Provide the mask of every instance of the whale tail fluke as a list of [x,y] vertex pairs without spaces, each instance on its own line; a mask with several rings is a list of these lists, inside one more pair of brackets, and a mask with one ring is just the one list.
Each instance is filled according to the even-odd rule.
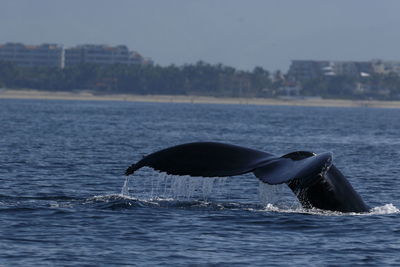
[[138,169],[146,166],[165,173],[173,175],[183,175],[207,177],[224,177],[242,174],[253,171],[257,167],[261,166],[266,162],[275,157],[273,155],[260,151],[238,146],[220,143],[210,142],[198,142],[192,143],[184,144],[164,149],[148,155],[143,158],[136,163],[132,165],[126,170],[125,175],[129,175]]
[[367,212],[369,208],[338,169],[332,163],[332,153],[326,152],[317,155],[311,152],[301,151],[293,152],[280,157],[264,152],[243,147],[220,143],[208,142],[200,142],[179,145],[155,152],[144,157],[125,171],[125,175],[130,175],[142,167],[150,167],[161,172],[173,175],[184,175],[206,177],[224,177],[238,175],[251,172],[261,181],[272,185],[286,183],[296,195],[303,207],[346,212]]
[[222,177],[238,175],[251,172],[264,183],[273,184],[277,184],[286,183],[294,179],[304,182],[322,172],[330,167],[332,160],[332,154],[329,152],[317,155],[313,153],[301,151],[295,152],[279,157],[274,156],[268,153],[243,147],[226,144],[210,142],[198,142],[180,145],[164,149],[148,155],[144,157],[136,163],[129,166],[125,172],[127,176],[132,174],[137,170],[146,166],[165,173],[173,175],[183,175],[207,177]]
[[331,166],[332,158],[332,154],[328,152],[317,155],[313,153],[301,151],[295,152],[279,157],[264,152],[243,147],[226,144],[211,142],[198,142],[180,145],[164,149],[148,155],[144,157],[136,163],[129,166],[125,173],[127,176],[132,174],[137,170],[146,166],[165,173],[173,175],[184,175],[206,177],[224,177],[238,175],[251,172],[264,183],[273,184],[287,183],[291,180],[296,179],[304,183],[308,179],[315,176]]

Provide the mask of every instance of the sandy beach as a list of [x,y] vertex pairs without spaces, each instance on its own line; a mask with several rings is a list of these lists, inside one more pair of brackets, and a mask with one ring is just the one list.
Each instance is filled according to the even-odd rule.
[[14,90],[2,89],[0,92],[0,99],[31,99],[54,100],[73,100],[96,101],[123,101],[138,102],[173,103],[186,103],[233,104],[258,105],[295,106],[337,107],[361,107],[384,108],[400,108],[400,101],[386,101],[364,100],[351,100],[329,99],[312,98],[300,99],[291,99],[285,100],[281,99],[259,98],[240,98],[193,96],[175,95],[144,95],[122,94],[98,94],[84,91],[80,92],[57,92],[33,90]]

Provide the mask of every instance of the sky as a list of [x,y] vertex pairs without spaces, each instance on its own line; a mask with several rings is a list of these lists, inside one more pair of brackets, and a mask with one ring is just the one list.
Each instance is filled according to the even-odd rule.
[[200,60],[213,64],[220,63],[244,70],[252,70],[256,65],[272,71],[279,70],[287,71],[292,59],[329,60],[351,60],[362,61],[374,59],[393,60],[400,60],[400,0],[337,0],[333,1],[315,0],[113,0],[0,0],[0,43],[17,42],[28,44],[55,43],[68,47],[83,44],[99,44],[116,45],[123,44],[163,66],[172,64],[179,65],[195,63]]

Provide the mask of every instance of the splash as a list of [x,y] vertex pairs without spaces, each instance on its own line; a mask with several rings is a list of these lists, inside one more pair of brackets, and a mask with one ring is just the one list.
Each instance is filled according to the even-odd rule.
[[[247,183],[241,179],[240,184],[231,177],[204,178],[198,177],[168,175],[164,173],[159,173],[155,175],[153,170],[143,169],[144,174],[133,178],[126,178],[121,191],[121,196],[134,197],[141,200],[164,200],[168,199],[178,201],[189,201],[194,200],[209,201],[210,197],[215,202],[232,202],[240,201],[240,204],[246,205],[250,203],[260,205],[261,201],[262,205],[272,204],[279,207],[293,209],[299,207],[300,205],[297,199],[285,184],[279,185],[270,185],[260,182],[258,184],[258,192],[259,198],[256,197],[257,188],[256,183]],[[246,184],[246,190],[243,190],[243,183]],[[251,196],[246,199],[247,195]]]
[[289,188],[285,184],[275,185],[270,185],[265,183],[259,182],[258,193],[259,191],[259,199],[263,206],[270,207],[277,207],[287,209],[297,209],[301,207],[301,206],[297,199]]
[[377,215],[392,214],[400,213],[400,209],[399,209],[391,203],[387,204],[385,204],[385,205],[372,208],[369,214],[373,215]]
[[186,200],[200,199],[206,201],[208,200],[210,196],[218,195],[227,190],[224,187],[227,178],[203,178],[187,176],[180,176],[168,175],[160,172],[158,175],[151,175],[142,179],[138,178],[131,180],[127,177],[121,190],[121,195],[128,197],[133,196],[139,199],[161,199]]
[[121,190],[121,196],[129,196],[129,186],[128,188],[129,180],[129,176],[126,176],[123,186]]

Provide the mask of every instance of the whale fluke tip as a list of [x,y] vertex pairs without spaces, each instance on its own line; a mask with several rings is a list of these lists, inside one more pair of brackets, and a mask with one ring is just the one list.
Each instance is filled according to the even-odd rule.
[[125,175],[128,176],[134,173],[137,169],[135,165],[137,164],[133,164],[127,168],[125,172]]

